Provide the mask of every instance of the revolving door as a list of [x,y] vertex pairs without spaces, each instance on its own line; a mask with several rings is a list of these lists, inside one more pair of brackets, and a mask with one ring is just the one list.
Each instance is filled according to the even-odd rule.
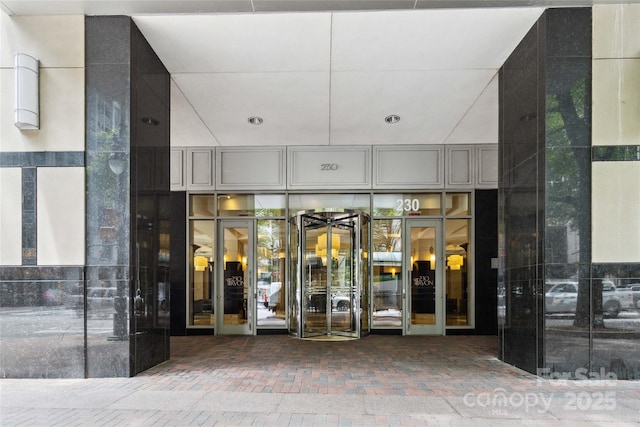
[[301,338],[330,339],[359,338],[369,332],[369,314],[368,215],[357,211],[335,212],[306,211],[299,213],[290,219],[291,231],[291,255],[290,335]]

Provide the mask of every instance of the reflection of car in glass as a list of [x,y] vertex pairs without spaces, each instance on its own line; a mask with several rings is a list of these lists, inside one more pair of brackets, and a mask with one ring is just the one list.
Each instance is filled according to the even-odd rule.
[[546,313],[575,313],[577,300],[577,282],[546,282],[545,297],[545,305]]
[[334,310],[341,311],[348,311],[350,308],[350,298],[346,296],[343,296],[338,294],[334,294],[332,297],[332,307]]
[[633,292],[630,290],[616,287],[611,281],[603,281],[602,284],[603,312],[611,317],[616,317],[621,310],[626,310],[635,309]]
[[[114,298],[116,295],[116,287],[111,288],[97,287],[95,288],[87,288],[87,305],[89,310],[101,308],[114,308]],[[76,295],[66,295],[64,299],[65,307],[71,309],[82,309],[84,302],[84,296],[75,294]]]
[[[575,313],[577,304],[577,282],[571,281],[555,281],[551,282],[547,282],[545,288],[545,308],[547,314],[558,313]],[[627,310],[635,308],[632,292],[624,289],[617,289],[612,281],[603,280],[602,285],[602,294],[603,314],[612,317],[616,317],[621,310]]]

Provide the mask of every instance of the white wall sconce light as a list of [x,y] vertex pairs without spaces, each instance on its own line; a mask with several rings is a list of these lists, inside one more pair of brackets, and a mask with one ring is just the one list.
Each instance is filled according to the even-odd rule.
[[16,53],[14,58],[15,90],[15,125],[22,130],[32,130],[40,128],[39,119],[39,63],[38,59],[23,53]]

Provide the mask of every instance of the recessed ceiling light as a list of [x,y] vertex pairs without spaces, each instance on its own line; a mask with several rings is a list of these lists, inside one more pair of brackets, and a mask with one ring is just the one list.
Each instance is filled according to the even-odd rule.
[[390,115],[386,117],[384,119],[387,124],[394,124],[400,121],[400,116],[396,115]]
[[253,125],[260,125],[263,123],[263,119],[261,117],[255,116],[253,116],[248,118],[248,122]]

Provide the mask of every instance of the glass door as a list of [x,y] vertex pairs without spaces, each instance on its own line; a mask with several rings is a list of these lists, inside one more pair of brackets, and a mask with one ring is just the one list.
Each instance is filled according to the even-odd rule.
[[[303,336],[309,338],[326,334],[330,326],[327,305],[329,292],[328,273],[329,268],[326,255],[326,246],[328,238],[326,218],[317,217],[303,214],[300,218],[302,222],[301,247],[306,249],[302,261],[302,270],[303,274],[301,282],[305,285],[301,287],[303,308],[302,313]],[[324,242],[325,250],[320,249],[321,241]]]
[[405,227],[405,245],[407,280],[405,284],[405,311],[406,315],[404,333],[408,335],[444,335],[444,323],[443,319],[444,309],[443,271],[442,238],[442,226],[439,220],[407,220]]
[[[356,274],[354,260],[355,255],[354,245],[357,222],[353,221],[353,218],[342,218],[331,222],[328,226],[330,242],[326,246],[333,249],[327,249],[327,264],[330,264],[330,278],[328,287],[331,303],[328,307],[330,311],[330,334],[352,336],[358,329],[359,319],[359,294],[354,275]],[[331,253],[329,263],[329,251]]]
[[299,242],[291,247],[298,247],[297,255],[292,258],[292,269],[296,276],[292,285],[291,312],[300,314],[293,317],[290,329],[291,334],[302,338],[325,337],[331,336],[357,338],[364,331],[368,331],[368,310],[363,310],[361,302],[363,298],[368,299],[368,269],[365,256],[368,235],[362,232],[363,227],[367,226],[366,218],[361,213],[310,212],[298,214],[291,224],[296,226],[291,235],[297,237]]
[[220,222],[220,246],[218,252],[220,258],[218,264],[222,266],[220,273],[221,278],[216,300],[218,304],[216,312],[219,317],[216,322],[216,334],[251,335],[255,333],[254,315],[255,311],[255,287],[253,273],[254,259],[253,255],[254,241],[253,222],[245,220],[225,220]]

